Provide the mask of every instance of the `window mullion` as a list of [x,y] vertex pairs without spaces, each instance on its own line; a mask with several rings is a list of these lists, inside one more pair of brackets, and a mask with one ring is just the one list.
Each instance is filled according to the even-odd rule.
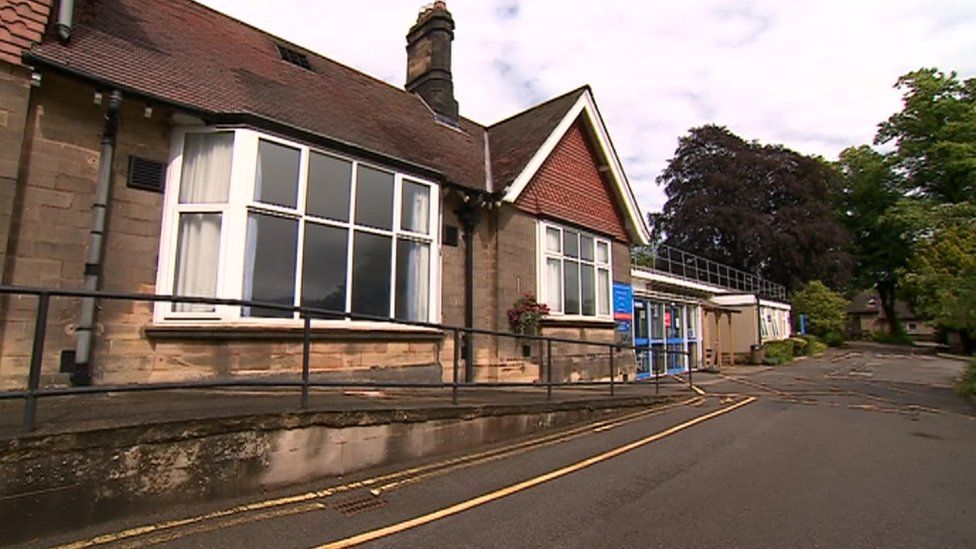
[[[222,250],[218,278],[218,295],[223,298],[236,299],[243,299],[243,278],[247,229],[247,205],[253,195],[253,191],[257,161],[257,134],[249,130],[236,130],[232,155],[231,180],[227,207],[223,216]],[[225,306],[220,316],[227,320],[238,320],[241,316],[241,308],[236,306]]]
[[347,237],[347,256],[345,312],[352,312],[353,275],[355,268],[354,261],[354,246],[356,199],[357,199],[357,184],[359,163],[354,161],[351,171],[350,194],[349,206],[350,210],[348,215],[349,225]]
[[302,294],[304,259],[304,248],[306,225],[304,214],[306,207],[309,163],[309,149],[305,147],[301,147],[299,161],[299,174],[297,203],[298,217],[298,240],[296,250],[296,255],[295,280],[294,284],[295,290],[294,294],[293,305],[297,306],[301,306],[302,302]]
[[391,271],[389,275],[389,317],[394,319],[396,308],[396,288],[397,256],[398,237],[401,226],[402,202],[402,176],[397,174],[394,176],[393,197],[393,207],[391,245]]

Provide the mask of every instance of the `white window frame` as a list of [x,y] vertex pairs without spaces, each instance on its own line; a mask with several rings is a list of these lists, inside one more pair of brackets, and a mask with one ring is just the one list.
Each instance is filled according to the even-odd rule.
[[[436,183],[379,165],[248,128],[224,127],[178,128],[173,132],[162,216],[156,288],[158,294],[173,294],[180,212],[218,212],[222,213],[216,296],[221,299],[242,299],[248,214],[253,212],[276,215],[298,220],[299,226],[296,253],[294,306],[301,303],[305,224],[312,223],[344,229],[347,233],[346,311],[351,311],[354,240],[355,232],[366,232],[391,237],[391,257],[389,317],[394,319],[396,308],[397,241],[402,240],[420,241],[429,245],[427,318],[420,322],[439,323],[441,319],[440,300],[441,288],[440,265],[440,188]],[[178,201],[181,183],[184,142],[187,133],[234,132],[234,139],[228,200],[226,204],[196,205],[181,205]],[[343,222],[319,217],[305,213],[307,194],[309,156],[313,151],[352,163],[348,220]],[[258,202],[254,197],[259,140],[265,140],[300,150],[299,181],[296,209]],[[355,224],[357,174],[361,165],[394,175],[392,226],[389,230]],[[293,325],[301,322],[297,314],[292,318],[271,318],[243,316],[240,306],[217,306],[213,312],[175,312],[171,303],[158,302],[154,308],[154,323],[188,322],[215,322],[272,325]],[[405,181],[426,186],[429,190],[428,233],[424,234],[401,229],[402,188]],[[348,320],[314,320],[316,324],[353,322]]]
[[[547,302],[551,310],[550,316],[564,320],[602,320],[613,321],[613,244],[611,239],[573,227],[547,221],[539,220],[536,225],[537,229],[536,240],[537,278],[537,299],[544,303],[548,296],[546,259],[556,259],[560,261],[560,273],[564,280],[565,257],[562,252],[563,240],[563,231],[568,230],[593,239],[594,243],[594,258],[592,262],[578,257],[571,260],[583,264],[594,265],[594,284],[596,300],[594,315],[582,315],[582,285],[580,281],[580,314],[565,314],[564,309],[566,293],[565,283],[561,282],[561,302],[557,308]],[[546,245],[546,233],[548,228],[558,230],[560,235],[560,253],[548,252]],[[599,291],[599,272],[602,268],[608,270],[608,288],[606,294],[601,296]],[[598,263],[598,252],[599,242],[607,246],[607,263]],[[600,313],[601,297],[606,305],[608,313],[604,314]]]

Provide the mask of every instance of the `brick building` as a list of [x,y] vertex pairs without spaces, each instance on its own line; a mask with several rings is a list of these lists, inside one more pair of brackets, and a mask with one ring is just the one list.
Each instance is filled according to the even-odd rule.
[[[630,246],[646,243],[648,233],[589,88],[585,86],[487,127],[458,115],[450,68],[454,21],[442,1],[424,9],[408,33],[406,89],[396,88],[188,0],[2,0],[0,10],[0,258],[3,285],[218,297],[374,316],[376,320],[314,319],[311,364],[314,374],[361,379],[439,379],[449,377],[454,344],[449,332],[404,321],[508,331],[507,309],[524,292],[536,293],[554,312],[543,322],[542,333],[605,341],[630,339],[615,329],[612,306],[613,286],[630,286]],[[294,313],[271,308],[62,298],[52,300],[43,374],[53,382],[124,383],[294,372],[301,364],[303,321]],[[36,298],[4,295],[0,307],[0,387],[23,386],[31,350]],[[538,377],[538,350],[515,339],[475,336],[462,354],[476,379],[533,379]],[[590,349],[566,344],[555,351],[559,378],[596,378],[606,374],[588,370]],[[634,367],[633,355],[619,363],[623,372]]]

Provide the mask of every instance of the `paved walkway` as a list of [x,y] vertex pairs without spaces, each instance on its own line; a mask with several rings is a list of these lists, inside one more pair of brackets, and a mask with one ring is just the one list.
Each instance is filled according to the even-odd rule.
[[[299,412],[300,393],[298,389],[231,388],[216,390],[173,390],[146,392],[46,397],[39,400],[35,434],[48,434],[140,425],[148,425],[179,421],[281,414]],[[311,389],[308,410],[316,412],[345,412],[369,410],[420,410],[452,407],[451,389],[395,389],[369,390]],[[520,405],[548,403],[545,386],[509,388],[461,388],[457,406]],[[617,385],[615,389],[616,399],[690,393],[688,386],[672,378],[662,378],[658,392],[653,382],[647,382]],[[551,402],[557,403],[611,400],[608,386],[575,387],[553,387]],[[0,400],[0,439],[21,436],[24,400]]]

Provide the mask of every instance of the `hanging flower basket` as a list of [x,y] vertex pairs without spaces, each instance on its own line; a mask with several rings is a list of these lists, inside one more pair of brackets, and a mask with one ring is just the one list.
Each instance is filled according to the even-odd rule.
[[542,318],[550,313],[549,307],[546,304],[538,302],[532,293],[525,293],[519,299],[514,302],[512,307],[507,310],[507,315],[511,329],[514,333],[524,335],[538,335],[539,331],[539,325]]

